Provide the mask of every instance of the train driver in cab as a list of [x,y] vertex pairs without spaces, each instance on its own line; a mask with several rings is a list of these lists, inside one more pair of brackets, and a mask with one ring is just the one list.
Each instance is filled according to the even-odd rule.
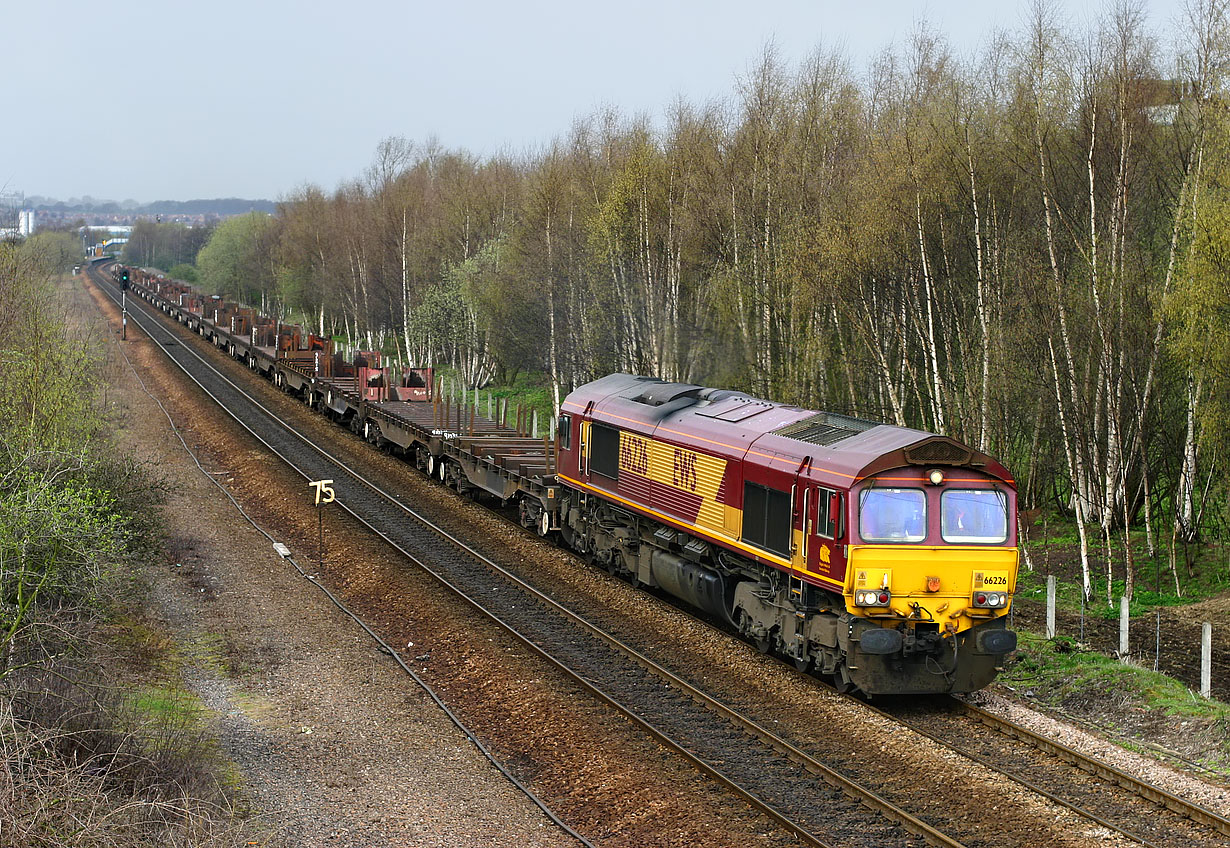
[[926,500],[924,492],[919,489],[868,488],[862,492],[860,511],[860,533],[864,541],[885,542],[922,542],[926,537]]

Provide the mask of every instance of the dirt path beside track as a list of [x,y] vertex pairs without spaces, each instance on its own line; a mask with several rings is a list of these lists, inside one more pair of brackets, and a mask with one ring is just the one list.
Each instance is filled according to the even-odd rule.
[[[577,845],[489,764],[439,710],[368,637],[282,559],[195,464],[172,431],[169,422],[124,360],[120,345],[177,423],[188,421],[184,435],[210,474],[225,482],[238,465],[273,462],[252,445],[236,443],[234,454],[218,460],[210,451],[208,431],[226,422],[174,373],[161,354],[130,323],[127,342],[119,341],[118,313],[111,303],[78,287],[73,290],[78,315],[106,316],[107,398],[118,448],[154,468],[169,488],[164,509],[169,559],[151,563],[143,577],[148,583],[151,624],[170,632],[190,687],[206,706],[224,753],[240,770],[239,780],[250,801],[285,844],[366,846]],[[303,538],[286,540],[303,554]]]

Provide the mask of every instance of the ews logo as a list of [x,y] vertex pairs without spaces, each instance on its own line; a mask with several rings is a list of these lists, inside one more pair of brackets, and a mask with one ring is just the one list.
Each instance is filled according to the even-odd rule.
[[697,454],[676,448],[674,452],[672,483],[679,488],[687,488],[694,492],[697,488]]

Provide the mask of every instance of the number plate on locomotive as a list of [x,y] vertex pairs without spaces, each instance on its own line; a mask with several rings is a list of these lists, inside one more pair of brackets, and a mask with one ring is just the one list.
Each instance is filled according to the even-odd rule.
[[973,590],[988,590],[1009,591],[1009,571],[974,571],[973,576]]

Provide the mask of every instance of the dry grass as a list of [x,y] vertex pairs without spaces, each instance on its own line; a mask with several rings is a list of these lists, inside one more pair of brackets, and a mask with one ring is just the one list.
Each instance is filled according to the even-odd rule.
[[194,709],[174,707],[140,711],[129,697],[91,685],[69,682],[64,675],[30,674],[0,699],[0,751],[6,766],[0,773],[0,848],[41,848],[157,846],[232,846],[273,845],[269,833],[238,808],[224,761],[215,753],[210,738],[198,724]]

